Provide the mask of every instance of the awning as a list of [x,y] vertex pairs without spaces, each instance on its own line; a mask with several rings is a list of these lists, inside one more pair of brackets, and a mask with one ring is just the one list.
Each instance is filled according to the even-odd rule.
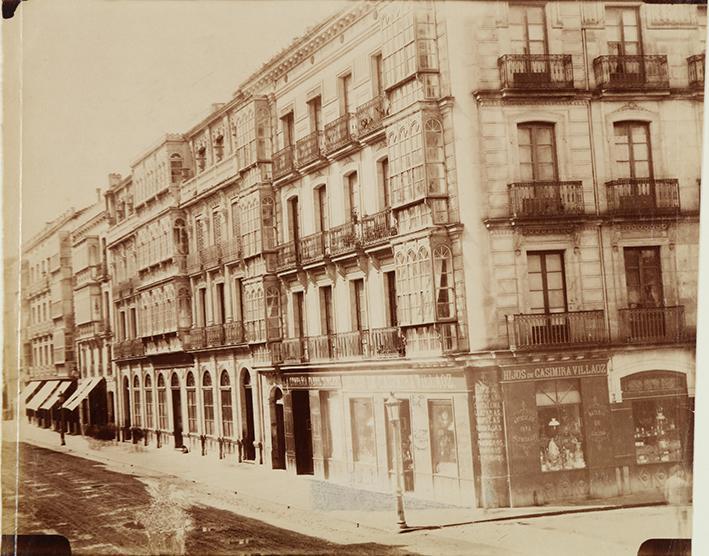
[[94,377],[90,378],[80,379],[77,389],[71,397],[63,404],[63,408],[72,411],[77,408],[80,403],[84,400],[103,379],[103,377]]
[[40,380],[35,380],[37,381],[32,381],[27,384],[20,395],[20,399],[23,404],[27,404],[30,400],[41,388],[44,382]]
[[51,410],[58,401],[60,396],[67,390],[72,383],[72,381],[60,381],[58,386],[39,408],[41,410]]
[[43,387],[38,391],[26,405],[26,409],[34,411],[38,410],[39,406],[49,397],[58,385],[60,381],[52,380],[46,382]]

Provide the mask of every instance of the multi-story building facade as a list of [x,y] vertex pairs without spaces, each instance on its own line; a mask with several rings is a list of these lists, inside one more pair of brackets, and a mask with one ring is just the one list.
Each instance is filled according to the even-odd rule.
[[[213,106],[208,116],[182,135],[170,135],[133,164],[131,177],[115,176],[106,195],[117,422],[134,441],[175,447],[380,490],[389,490],[398,451],[403,457],[403,486],[410,496],[484,507],[535,504],[660,490],[671,465],[691,462],[700,159],[706,7],[623,2],[488,2],[464,3],[357,3],[321,23],[243,82],[229,102]],[[385,399],[400,399],[400,447],[385,411]]]

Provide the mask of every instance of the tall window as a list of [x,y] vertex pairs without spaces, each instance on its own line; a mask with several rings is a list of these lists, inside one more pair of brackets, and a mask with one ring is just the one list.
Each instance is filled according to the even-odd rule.
[[619,122],[614,125],[614,141],[616,176],[623,178],[647,178],[653,175],[649,129],[648,124],[644,122]]
[[133,420],[134,426],[139,428],[142,427],[141,397],[140,394],[140,378],[136,375],[133,380],[133,410],[134,416]]
[[554,130],[553,124],[537,123],[527,123],[518,125],[518,136],[520,167],[521,181],[556,181],[558,178]]
[[453,476],[458,476],[457,461],[457,452],[453,404],[451,400],[429,400],[428,404],[432,462],[434,474]]
[[557,313],[566,311],[566,300],[565,281],[563,263],[563,252],[531,252],[527,253],[528,277],[530,300],[530,312],[535,313]]
[[434,251],[434,276],[436,292],[436,317],[439,319],[449,319],[455,317],[455,307],[454,278],[452,264],[452,257],[450,249],[446,246],[439,246]]
[[308,107],[310,123],[310,132],[317,132],[322,130],[322,105],[321,96],[319,95],[308,101]]
[[283,147],[294,145],[294,115],[292,111],[284,115],[281,119],[281,127],[282,135]]
[[265,320],[266,316],[264,301],[264,292],[261,284],[253,284],[245,287],[244,296],[244,322],[247,336],[247,340],[252,342],[259,341],[265,341],[266,337],[266,324]]
[[224,138],[223,134],[219,134],[219,135],[215,137],[214,141],[214,145],[213,145],[216,162],[218,162],[222,160],[224,156]]
[[196,386],[194,376],[192,372],[188,372],[186,382],[187,405],[188,413],[188,431],[191,433],[197,433],[197,409]]
[[351,300],[351,311],[352,329],[358,331],[364,331],[367,327],[366,300],[365,294],[364,279],[355,279],[350,282],[351,292],[350,290]]
[[224,237],[223,228],[223,216],[221,210],[218,209],[213,211],[212,216],[213,243],[217,245],[222,243],[223,235]]
[[339,78],[339,86],[338,84],[340,103],[340,115],[343,116],[350,112],[352,99],[352,74],[350,73]]
[[268,339],[278,339],[281,335],[281,322],[280,299],[280,291],[278,287],[269,287],[266,291],[266,320],[268,335]]
[[398,324],[422,324],[432,322],[434,318],[433,287],[431,272],[431,260],[429,251],[422,246],[417,252],[411,249],[405,254],[400,252],[396,258],[396,268],[397,282],[396,286],[398,315]]
[[206,157],[207,153],[206,151],[206,147],[202,146],[203,147],[198,148],[196,152],[196,156],[197,166],[200,172],[204,170],[206,166]]
[[385,87],[389,88],[409,77],[420,70],[431,69],[436,69],[438,64],[437,55],[435,22],[431,9],[425,9],[415,12],[418,8],[417,2],[407,6],[401,6],[386,24],[383,49],[383,70]]
[[624,249],[624,254],[628,303],[629,308],[644,307],[659,307],[663,305],[663,288],[659,247],[633,247]]
[[205,287],[199,288],[198,293],[197,308],[198,312],[197,321],[198,325],[203,327],[206,326],[207,320],[207,314],[206,310],[207,304],[207,291]]
[[215,285],[216,291],[216,308],[215,323],[219,324],[223,324],[225,321],[225,300],[224,283],[220,282]]
[[637,9],[632,7],[608,7],[606,10],[606,34],[608,42],[609,54],[614,55],[623,56],[642,55],[642,47],[638,14]]
[[233,438],[233,423],[232,400],[229,375],[227,371],[223,370],[220,377],[220,396],[221,404],[222,424],[223,436],[227,438]]
[[204,434],[212,436],[214,433],[214,397],[212,381],[210,373],[208,371],[204,373],[202,382],[203,390],[204,422]]
[[389,169],[388,158],[385,157],[377,163],[378,193],[379,191],[379,205],[382,210],[390,207],[389,174]]
[[360,462],[374,464],[376,461],[376,443],[373,404],[371,398],[352,398],[350,401],[350,407],[352,427],[353,458],[355,462]]
[[544,6],[515,5],[511,5],[509,12],[509,23],[511,44],[514,54],[535,55],[542,55],[547,53],[545,25],[544,10]]
[[360,208],[360,194],[358,176],[356,172],[353,172],[345,176],[345,213],[347,220],[357,221],[361,215]]
[[295,196],[288,199],[287,203],[288,229],[288,239],[291,241],[297,242],[300,236],[299,223],[299,210],[298,197]]
[[373,95],[378,96],[382,94],[384,90],[383,78],[382,53],[377,53],[371,57],[371,69],[372,81]]
[[304,303],[304,293],[300,291],[292,293],[293,301],[293,318],[294,338],[303,338],[305,335]]
[[328,285],[319,287],[320,301],[321,331],[321,335],[329,335],[334,333],[333,309],[332,292],[332,287]]
[[240,228],[239,224],[240,220],[240,211],[239,207],[238,202],[233,202],[231,205],[231,236],[235,241],[240,241]]
[[145,410],[146,424],[145,422],[146,429],[153,429],[153,401],[152,382],[150,376],[146,375],[144,380],[145,388]]
[[241,219],[241,224],[240,228],[242,243],[242,249],[244,256],[250,256],[258,253],[261,249],[261,209],[260,200],[258,194],[253,194],[244,199],[240,205],[241,211],[240,215]]
[[183,173],[183,160],[181,154],[175,153],[170,156],[170,164],[171,182],[176,185],[182,181]]
[[394,327],[398,325],[397,312],[396,278],[396,273],[393,271],[389,271],[384,273],[385,289],[386,295],[385,297],[386,305],[387,327]]
[[540,465],[543,472],[586,468],[583,446],[583,436],[581,414],[581,398],[577,380],[564,380],[537,381],[536,388],[536,400],[539,428],[540,450]]
[[158,414],[158,428],[161,430],[167,430],[167,422],[166,399],[166,388],[164,376],[162,374],[158,375],[157,386]]
[[329,227],[328,203],[327,198],[327,190],[325,185],[322,185],[314,190],[316,215],[316,227],[318,232],[328,231]]
[[199,217],[195,219],[195,233],[196,247],[198,252],[202,251],[205,247],[206,243],[206,231],[204,221]]

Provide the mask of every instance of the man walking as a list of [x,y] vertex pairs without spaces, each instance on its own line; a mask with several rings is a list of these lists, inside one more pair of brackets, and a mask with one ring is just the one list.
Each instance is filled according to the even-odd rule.
[[668,504],[674,507],[674,516],[676,521],[677,533],[677,538],[682,538],[691,536],[690,532],[685,530],[687,529],[689,507],[691,503],[691,485],[686,479],[684,470],[680,465],[676,465],[671,468],[670,475],[665,484],[665,499]]

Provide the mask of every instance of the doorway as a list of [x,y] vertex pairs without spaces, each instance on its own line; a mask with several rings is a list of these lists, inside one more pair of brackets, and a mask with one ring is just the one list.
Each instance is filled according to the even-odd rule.
[[243,432],[242,446],[243,444],[243,458],[248,461],[255,461],[256,457],[254,442],[254,424],[253,401],[252,387],[250,377],[250,373],[244,369],[242,376],[242,386],[241,384],[244,417],[242,434]]
[[272,392],[270,405],[271,423],[272,466],[275,469],[286,469],[285,454],[285,438],[284,415],[284,404],[282,391],[277,387]]
[[292,394],[293,414],[294,436],[296,452],[296,470],[297,474],[313,474],[314,470],[313,463],[312,432],[310,413],[309,391],[305,390],[294,390]]
[[130,394],[129,381],[127,377],[124,377],[123,386],[123,398],[124,406],[123,410],[124,416],[124,426],[123,441],[126,441],[130,439],[131,432],[130,401]]
[[179,383],[179,380],[176,374],[173,374],[171,380],[172,412],[174,429],[173,430],[175,448],[183,448],[183,439],[182,434],[183,428],[181,402],[181,395]]

